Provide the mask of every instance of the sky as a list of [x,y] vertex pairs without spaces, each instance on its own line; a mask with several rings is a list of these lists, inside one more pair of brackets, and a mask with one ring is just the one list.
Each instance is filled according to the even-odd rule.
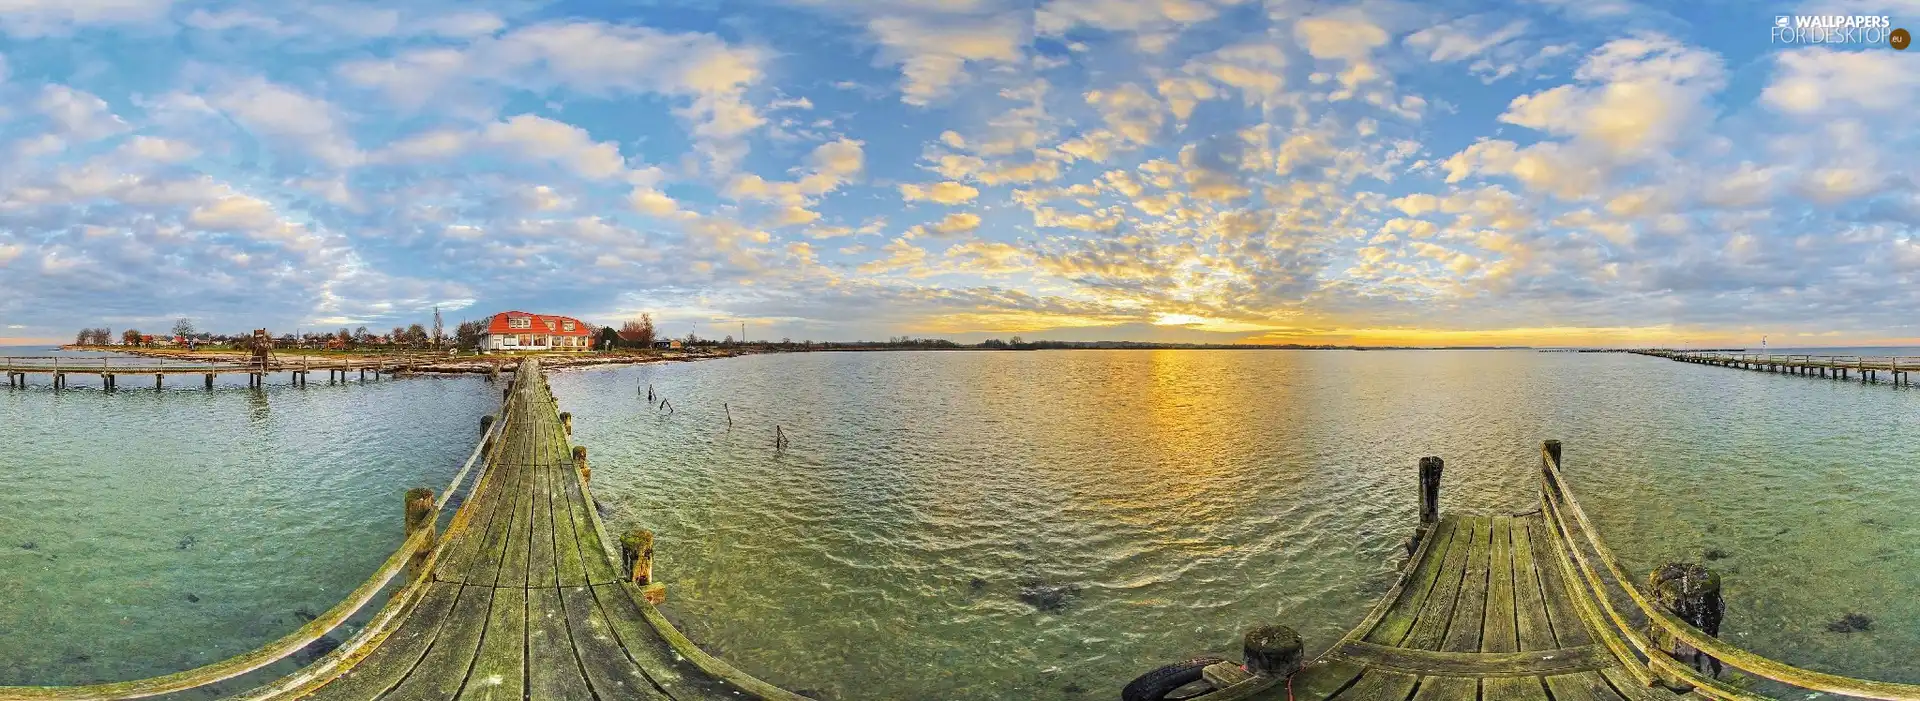
[[767,0],[580,2],[198,2],[190,0],[0,0],[0,344],[69,340],[81,326],[164,330],[182,316],[211,331],[384,328],[427,321],[436,305],[451,323],[510,309],[568,315],[611,326],[649,312],[665,333],[803,340],[914,337],[1366,344],[1703,345],[1920,343],[1919,53],[1877,43],[1783,44],[1769,33],[1779,15],[1866,14],[1920,30],[1920,0],[1439,2],[1262,0]]

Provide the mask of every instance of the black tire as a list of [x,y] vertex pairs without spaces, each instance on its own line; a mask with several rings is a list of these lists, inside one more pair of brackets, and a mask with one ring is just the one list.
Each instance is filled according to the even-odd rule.
[[1202,670],[1207,666],[1225,661],[1218,657],[1203,656],[1164,666],[1140,676],[1126,686],[1122,692],[1122,701],[1164,701],[1170,693],[1202,679]]

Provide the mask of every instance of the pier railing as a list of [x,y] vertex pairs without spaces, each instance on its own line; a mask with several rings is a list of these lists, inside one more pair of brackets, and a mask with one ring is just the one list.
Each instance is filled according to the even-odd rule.
[[[1670,596],[1674,589],[1650,593],[1638,586],[1604,542],[1571,491],[1561,470],[1561,447],[1559,441],[1547,441],[1541,451],[1541,504],[1563,572],[1582,616],[1640,683],[1682,688],[1689,687],[1704,697],[1726,701],[1769,701],[1766,697],[1718,678],[1721,665],[1796,688],[1860,698],[1893,701],[1920,701],[1920,685],[1859,679],[1799,667],[1756,654],[1723,641],[1677,614]],[[1710,606],[1720,606],[1717,577],[1701,571],[1710,581],[1678,582],[1678,589],[1690,593],[1711,590]],[[1713,665],[1693,654],[1693,650],[1719,662]],[[1710,617],[1716,629],[1720,613],[1714,611]],[[1678,612],[1692,614],[1695,610],[1681,605]],[[1661,586],[1656,572],[1654,586]],[[1619,597],[1630,603],[1618,605]]]
[[[418,576],[430,571],[438,554],[436,524],[451,496],[461,489],[476,463],[490,464],[499,445],[494,439],[506,428],[508,412],[503,408],[498,421],[491,421],[471,454],[437,499],[425,488],[409,491],[407,502],[407,537],[383,564],[339,603],[301,627],[250,652],[188,670],[142,679],[77,686],[0,686],[0,701],[105,701],[151,697],[205,686],[253,672],[293,655],[348,621],[375,599],[404,570],[410,577],[368,624],[353,637],[295,676],[299,679],[315,677],[357,660],[392,632],[394,624],[404,617],[432,577]],[[467,499],[448,526],[449,534],[461,529],[470,518]]]

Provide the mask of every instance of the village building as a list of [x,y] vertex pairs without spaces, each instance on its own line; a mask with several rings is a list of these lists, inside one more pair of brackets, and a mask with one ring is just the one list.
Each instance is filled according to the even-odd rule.
[[590,325],[570,317],[535,314],[517,311],[511,311],[492,315],[480,337],[478,347],[482,352],[505,351],[592,351],[595,329]]

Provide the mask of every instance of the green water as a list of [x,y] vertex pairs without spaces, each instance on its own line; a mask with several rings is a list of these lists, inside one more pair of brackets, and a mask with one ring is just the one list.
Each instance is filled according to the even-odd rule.
[[[1912,450],[1920,441],[1920,392],[1706,367],[1630,355],[1517,352],[1078,351],[1074,352],[809,354],[561,373],[553,385],[594,457],[595,488],[616,527],[643,525],[659,532],[656,574],[672,587],[668,609],[696,640],[769,681],[835,698],[1109,698],[1133,675],[1196,652],[1231,652],[1245,626],[1275,621],[1298,628],[1317,652],[1355,623],[1392,580],[1414,513],[1417,457],[1445,457],[1444,509],[1531,510],[1538,441],[1562,438],[1570,478],[1609,542],[1637,572],[1671,558],[1709,562],[1726,576],[1726,638],[1790,662],[1859,675],[1920,682],[1911,654],[1920,647],[1920,485]],[[1029,585],[1078,587],[1055,612],[1039,610],[1019,595]],[[1876,620],[1868,633],[1827,633],[1825,623],[1856,610]],[[670,417],[649,409],[641,389],[648,384],[674,404]],[[772,450],[776,423],[792,442],[783,454]]]
[[241,653],[284,635],[335,604],[371,574],[401,541],[402,493],[411,486],[444,488],[471,449],[480,415],[496,408],[498,395],[478,379],[426,379],[249,391],[238,377],[208,393],[193,376],[188,388],[99,390],[97,377],[72,376],[75,389],[57,393],[45,387],[0,391],[0,431],[7,449],[0,453],[0,684],[72,684],[143,677],[190,668]]
[[[834,699],[1103,699],[1144,670],[1196,652],[1230,652],[1241,628],[1273,621],[1297,627],[1317,652],[1356,622],[1391,581],[1414,516],[1415,459],[1445,456],[1445,509],[1529,510],[1538,441],[1564,439],[1568,474],[1607,539],[1635,570],[1719,549],[1730,607],[1725,636],[1791,663],[1919,683],[1920,592],[1920,492],[1912,448],[1920,443],[1920,391],[1704,367],[1629,355],[1515,352],[1050,351],[990,353],[816,353],[560,372],[552,382],[594,464],[594,488],[614,529],[641,524],[659,533],[657,576],[670,584],[669,613],[710,650],[771,681]],[[409,486],[446,484],[499,395],[482,380],[461,378],[251,390],[0,391],[0,566],[0,684],[82,682],[166,673],[244,651],[285,633],[362,581],[399,541],[400,494]],[[1871,632],[1830,634],[1824,624],[1849,611],[1873,617]],[[1023,587],[1061,587],[1057,602],[1021,599]],[[672,401],[671,416],[647,406],[645,384]],[[773,451],[775,424],[791,439],[786,452]]]

